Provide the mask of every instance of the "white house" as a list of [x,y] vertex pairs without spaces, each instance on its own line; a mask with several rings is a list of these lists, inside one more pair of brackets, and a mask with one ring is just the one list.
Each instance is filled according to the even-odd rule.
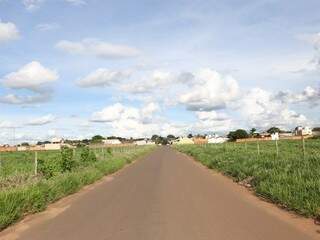
[[120,140],[118,139],[106,139],[102,141],[104,144],[109,145],[115,145],[122,144]]
[[47,150],[61,150],[62,146],[64,142],[64,139],[62,138],[55,137],[51,139],[50,143],[44,145],[44,149]]
[[208,141],[208,143],[217,144],[227,142],[229,139],[225,137],[221,137],[216,134],[212,134],[214,135],[210,135],[206,136],[206,137]]
[[58,143],[48,143],[50,144],[45,144],[44,147],[45,150],[61,150],[62,144]]
[[28,150],[27,146],[18,146],[17,149],[17,151],[27,151]]
[[271,134],[271,139],[274,140],[279,140],[279,133],[277,132]]
[[301,136],[312,135],[312,130],[311,128],[306,126],[306,127],[299,126],[295,128],[295,135],[297,136]]
[[191,138],[185,137],[180,137],[179,139],[174,141],[173,144],[194,144],[194,142]]

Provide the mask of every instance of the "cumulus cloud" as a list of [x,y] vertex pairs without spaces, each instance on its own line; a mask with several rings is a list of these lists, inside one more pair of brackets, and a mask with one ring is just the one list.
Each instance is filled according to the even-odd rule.
[[56,23],[42,23],[37,25],[36,24],[35,28],[40,31],[48,31],[55,30],[60,28],[60,25]]
[[175,81],[175,79],[174,75],[168,72],[156,70],[152,72],[150,76],[144,78],[144,79],[129,83],[123,84],[121,87],[121,89],[127,92],[134,94],[140,94],[149,93],[153,91],[153,90],[157,90],[172,87],[173,84],[175,84],[174,79]]
[[34,95],[22,95],[10,94],[0,97],[0,101],[4,103],[17,104],[27,104],[38,103],[43,101],[47,101],[51,98],[52,90],[48,86],[59,78],[58,74],[54,71],[44,67],[38,61],[34,61],[28,64],[27,64],[15,72],[10,73],[3,77],[1,81],[2,85],[10,89],[15,90],[22,90],[20,89],[28,90],[34,93]]
[[0,129],[7,128],[12,128],[13,126],[13,124],[11,122],[7,121],[1,121],[0,119]]
[[310,105],[312,107],[319,105],[320,99],[320,88],[317,88],[317,89],[310,86],[308,86],[300,93],[295,93],[287,91],[281,91],[275,95],[275,99],[278,100],[279,100],[285,103],[306,103]]
[[236,80],[230,76],[225,76],[217,72],[210,69],[203,69],[193,75],[193,77],[189,75],[188,80],[189,84],[191,84],[189,89],[179,97],[179,102],[187,107],[188,110],[195,111],[208,111],[226,108],[229,102],[236,100],[239,94],[239,88],[238,84]]
[[12,72],[5,76],[2,82],[4,86],[14,89],[26,89],[34,91],[38,90],[46,84],[54,82],[58,79],[58,74],[54,71],[44,67],[38,61],[34,61],[27,64],[20,69],[16,72]]
[[76,6],[85,5],[88,3],[84,0],[65,0],[66,2]]
[[77,85],[81,87],[87,88],[90,87],[104,87],[109,86],[115,83],[117,83],[131,76],[129,71],[114,71],[107,69],[103,68],[99,68],[85,77],[77,81]]
[[239,110],[242,115],[246,120],[249,126],[260,128],[266,128],[274,125],[281,127],[290,128],[299,125],[305,125],[309,123],[308,119],[303,115],[289,109],[288,105],[281,101],[277,100],[272,93],[267,91],[260,88],[255,88],[248,91],[244,96],[239,103]]
[[[126,106],[120,103],[116,103],[101,110],[92,114],[91,121],[95,122],[106,123],[110,125],[112,130],[112,134],[119,136],[128,137],[149,137],[153,134],[170,134],[167,132],[171,131],[177,133],[178,131],[178,126],[168,122],[156,115],[160,109],[157,103],[150,103],[141,108]],[[179,129],[183,129],[182,127]]]
[[0,43],[5,42],[6,42],[18,39],[20,35],[19,32],[19,31],[15,24],[10,22],[2,22],[0,19]]
[[136,57],[136,56],[140,55],[140,51],[137,49],[129,46],[123,45],[119,45],[113,44],[96,39],[84,39],[78,42],[72,41],[62,40],[56,44],[56,48],[71,54],[92,55],[100,58],[107,59],[116,59]]
[[37,118],[35,118],[27,122],[26,125],[37,126],[45,125],[50,123],[54,121],[57,118],[51,114],[50,114]]
[[27,10],[29,11],[33,11],[39,8],[40,6],[44,1],[45,0],[22,0],[22,2]]
[[42,103],[50,101],[52,98],[52,94],[49,92],[42,92],[34,95],[21,96],[14,94],[9,94],[2,96],[0,96],[0,103],[10,104],[17,105],[26,105]]

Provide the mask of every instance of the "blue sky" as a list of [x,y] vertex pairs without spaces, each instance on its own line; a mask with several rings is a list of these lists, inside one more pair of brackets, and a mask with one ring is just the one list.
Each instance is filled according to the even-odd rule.
[[320,122],[319,112],[320,92],[319,70],[320,54],[320,18],[318,13],[320,2],[315,0],[301,1],[275,1],[271,0],[245,1],[238,0],[220,1],[155,1],[49,0],[0,0],[0,127],[2,143],[12,141],[12,127],[16,127],[16,141],[47,139],[56,136],[75,138],[89,137],[96,134],[142,137],[155,133],[165,135],[170,133],[181,135],[191,132],[195,133],[216,132],[223,133],[239,127],[264,129],[274,125],[289,129],[297,125],[319,126]]

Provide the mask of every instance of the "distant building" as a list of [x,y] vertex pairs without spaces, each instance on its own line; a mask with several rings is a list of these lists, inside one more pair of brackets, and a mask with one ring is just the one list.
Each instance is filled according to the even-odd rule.
[[309,127],[305,127],[299,126],[295,128],[295,132],[294,130],[296,136],[305,136],[312,135],[312,129]]
[[17,151],[27,151],[28,149],[28,147],[26,146],[18,146],[17,149]]
[[103,142],[103,143],[107,145],[115,145],[122,144],[122,142],[118,139],[106,139],[101,141]]
[[52,143],[50,144],[60,144],[64,143],[64,139],[62,138],[54,137],[56,138],[52,138],[50,142]]
[[185,137],[180,137],[180,138],[173,142],[173,144],[194,144],[194,142],[191,138]]
[[212,134],[214,135],[209,135],[207,136],[207,140],[209,144],[218,144],[226,142],[229,140],[228,138],[219,136],[216,134]]
[[201,144],[199,145],[203,144],[207,144],[208,142],[209,141],[205,138],[198,137],[194,137],[193,140],[194,144]]
[[279,133],[277,132],[273,133],[271,135],[271,140],[279,140]]
[[142,139],[134,141],[134,144],[139,146],[144,145],[154,145],[155,143],[156,142],[146,139]]
[[64,140],[65,139],[56,137],[51,139],[50,143],[48,143],[44,144],[44,150],[61,150],[61,149],[64,144]]
[[61,150],[62,146],[62,144],[58,143],[48,143],[50,144],[45,144],[44,147],[45,150]]
[[317,128],[313,128],[312,133],[313,136],[320,136],[320,129],[318,126]]

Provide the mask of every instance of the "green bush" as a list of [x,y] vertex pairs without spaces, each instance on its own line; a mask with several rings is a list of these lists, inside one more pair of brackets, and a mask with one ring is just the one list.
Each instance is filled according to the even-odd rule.
[[62,167],[61,159],[46,159],[48,160],[39,159],[38,162],[38,171],[47,179],[52,177],[62,172]]
[[76,164],[75,160],[73,158],[73,150],[67,147],[63,147],[61,150],[61,168],[62,172],[72,171],[73,168],[75,168]]
[[85,165],[90,163],[98,161],[97,160],[97,158],[94,152],[89,149],[88,147],[85,147],[81,149],[80,159],[81,163],[85,164]]

